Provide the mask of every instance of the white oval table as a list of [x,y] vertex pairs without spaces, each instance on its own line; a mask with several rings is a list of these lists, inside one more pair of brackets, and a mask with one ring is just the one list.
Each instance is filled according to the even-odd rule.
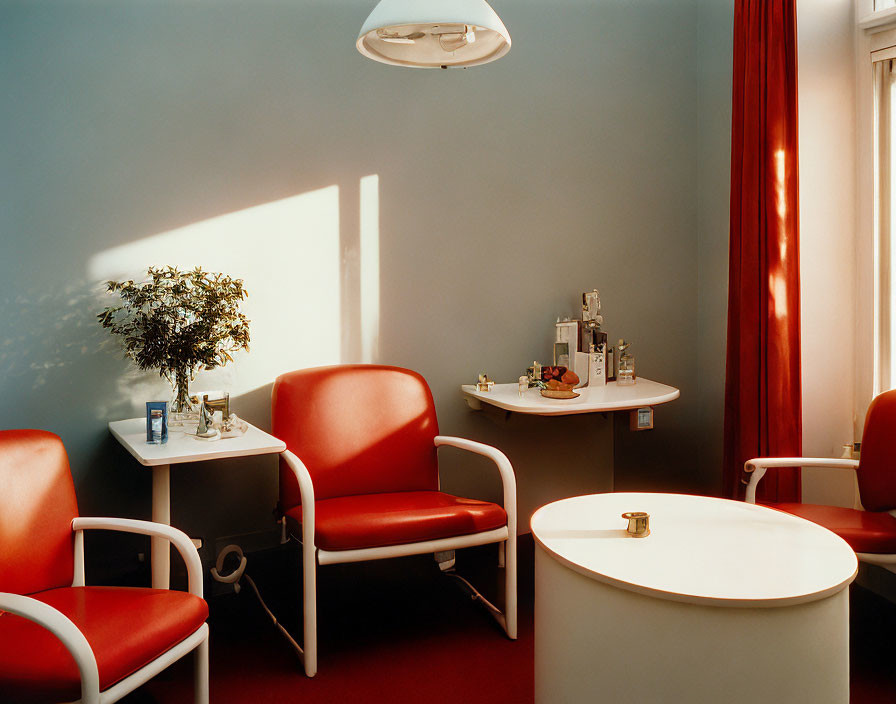
[[[854,553],[842,539],[814,523],[764,507],[729,500],[687,495],[639,493],[611,493],[568,498],[542,507],[532,516],[531,527],[536,544],[535,639],[535,703],[621,702],[742,704],[759,702],[847,704],[849,700],[848,641],[848,589],[859,567]],[[622,512],[643,510],[650,514],[650,535],[642,539],[628,536]]]

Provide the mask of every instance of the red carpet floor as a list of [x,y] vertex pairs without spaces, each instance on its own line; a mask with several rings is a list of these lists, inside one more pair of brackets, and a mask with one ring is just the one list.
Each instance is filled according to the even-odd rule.
[[[528,703],[533,701],[532,544],[527,535],[520,549],[520,638],[510,642],[480,606],[471,603],[453,583],[441,576],[431,558],[409,558],[388,562],[323,567],[319,573],[319,675],[307,679],[289,646],[272,626],[248,586],[241,592],[211,599],[211,702],[364,704],[419,702],[426,704]],[[896,606],[863,589],[851,588],[852,704],[896,703],[896,661],[892,644],[896,627]],[[299,634],[299,589],[297,552],[274,552],[250,556],[247,573],[254,577],[267,603],[294,634]],[[192,661],[187,658],[122,701],[131,704],[187,704],[192,702]],[[477,548],[461,553],[457,568],[490,597],[498,593],[493,548]]]

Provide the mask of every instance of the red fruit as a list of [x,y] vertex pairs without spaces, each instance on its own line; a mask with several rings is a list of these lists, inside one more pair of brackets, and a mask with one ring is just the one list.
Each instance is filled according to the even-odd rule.
[[568,370],[561,376],[561,381],[567,384],[573,385],[578,384],[580,380],[577,374],[569,370]]

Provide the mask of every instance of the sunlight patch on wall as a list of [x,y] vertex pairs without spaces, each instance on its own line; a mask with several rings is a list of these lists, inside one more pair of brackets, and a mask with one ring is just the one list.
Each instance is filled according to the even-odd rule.
[[[174,265],[184,269],[199,266],[208,271],[219,271],[243,279],[249,294],[243,309],[250,320],[251,351],[237,354],[233,363],[224,368],[200,374],[192,388],[222,388],[237,396],[267,386],[281,373],[301,368],[340,362],[340,293],[339,188],[335,185],[206,220],[101,252],[90,259],[87,272],[93,280],[143,277],[148,266]],[[158,395],[165,384],[152,375],[136,374],[120,382],[121,393],[131,396],[135,409],[154,394]]]

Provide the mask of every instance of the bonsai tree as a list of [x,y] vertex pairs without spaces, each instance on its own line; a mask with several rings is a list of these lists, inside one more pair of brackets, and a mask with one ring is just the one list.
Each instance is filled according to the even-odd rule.
[[183,412],[190,408],[188,386],[199,368],[212,369],[233,361],[232,353],[241,349],[249,350],[249,321],[240,310],[240,304],[248,295],[241,280],[218,273],[207,273],[198,267],[186,272],[170,266],[163,268],[150,267],[147,271],[149,281],[107,281],[107,292],[118,294],[122,304],[105,308],[97,317],[102,326],[121,339],[126,353],[141,370],[157,369],[174,387],[173,412]]

